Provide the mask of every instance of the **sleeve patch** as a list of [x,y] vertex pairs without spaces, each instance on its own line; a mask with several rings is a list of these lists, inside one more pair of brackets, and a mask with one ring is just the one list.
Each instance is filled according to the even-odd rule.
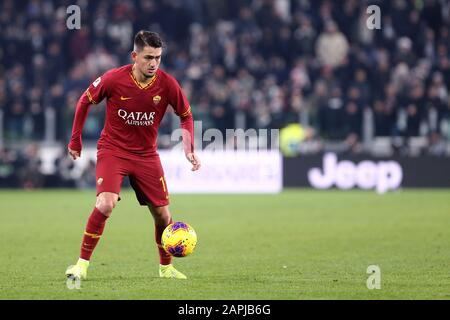
[[96,88],[101,81],[101,77],[99,77],[93,82],[93,86]]

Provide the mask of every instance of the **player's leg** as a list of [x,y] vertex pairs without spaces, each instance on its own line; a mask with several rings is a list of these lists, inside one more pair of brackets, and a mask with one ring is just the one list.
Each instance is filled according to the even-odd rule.
[[98,158],[96,169],[97,189],[97,197],[95,206],[88,219],[82,240],[80,256],[76,265],[69,267],[66,271],[66,276],[84,279],[86,278],[89,262],[96,246],[102,235],[107,220],[111,214],[119,199],[120,188],[124,175],[127,173],[121,160],[111,155],[100,154]]
[[89,218],[86,227],[83,238],[81,249],[80,257],[81,259],[89,261],[98,242],[103,233],[104,228],[107,220],[111,215],[113,210],[117,203],[119,197],[118,194],[110,192],[102,192],[97,196],[96,205]]
[[82,240],[80,256],[76,265],[69,267],[66,271],[66,276],[75,278],[86,279],[87,275],[87,271],[91,257],[102,235],[107,220],[110,216],[118,200],[118,194],[109,192],[102,192],[97,197],[96,204],[88,219]]
[[186,276],[176,270],[171,263],[171,256],[165,252],[161,245],[161,237],[164,230],[171,222],[171,215],[169,209],[169,195],[167,185],[164,176],[163,169],[160,162],[159,157],[155,157],[149,160],[139,162],[139,164],[134,166],[134,171],[130,178],[130,183],[136,194],[136,196],[140,204],[149,208],[155,223],[155,240],[157,245],[160,258],[160,268],[159,273],[161,277],[177,278],[186,280]]
[[167,265],[171,264],[171,257],[163,248],[161,244],[161,240],[162,234],[164,230],[172,221],[171,215],[168,206],[155,207],[148,202],[148,207],[153,217],[155,226],[155,241],[157,245],[160,259],[160,265]]
[[148,202],[148,207],[153,217],[155,224],[155,240],[157,245],[160,258],[160,266],[159,273],[160,277],[167,278],[171,278],[184,279],[188,278],[183,274],[175,269],[171,263],[172,258],[163,248],[161,242],[162,234],[164,230],[169,224],[173,222],[169,209],[169,205],[157,207]]

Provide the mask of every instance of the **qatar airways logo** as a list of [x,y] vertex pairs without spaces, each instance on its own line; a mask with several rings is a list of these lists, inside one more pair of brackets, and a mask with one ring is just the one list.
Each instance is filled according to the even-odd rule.
[[154,117],[156,112],[126,112],[128,111],[122,109],[118,109],[118,116],[126,121],[125,124],[129,125],[140,126],[148,126],[153,125],[154,121]]

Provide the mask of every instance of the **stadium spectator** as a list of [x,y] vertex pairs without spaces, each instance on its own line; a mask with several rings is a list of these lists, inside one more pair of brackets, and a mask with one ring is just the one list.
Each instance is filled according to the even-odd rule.
[[24,152],[19,155],[19,167],[17,171],[18,173],[19,187],[26,189],[31,189],[42,188],[44,185],[44,175],[40,172],[41,161],[38,155],[39,147],[35,144],[30,144],[25,148]]
[[5,148],[0,148],[0,188],[6,188],[17,187],[16,183],[17,179],[15,178],[16,172],[14,162],[14,155],[12,151]]
[[86,167],[83,171],[81,175],[76,181],[76,186],[81,189],[91,189],[95,188],[96,184],[96,172],[95,168],[96,166],[95,162],[91,159]]
[[319,60],[323,65],[327,65],[333,67],[337,67],[341,65],[343,61],[346,57],[349,49],[349,45],[347,40],[343,34],[339,30],[337,24],[333,21],[327,21],[325,27],[325,32],[319,35],[317,42],[317,55]]

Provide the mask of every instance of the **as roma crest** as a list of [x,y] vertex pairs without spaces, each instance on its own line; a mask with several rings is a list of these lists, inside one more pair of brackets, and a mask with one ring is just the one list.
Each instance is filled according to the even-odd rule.
[[154,104],[158,104],[161,100],[161,97],[158,95],[157,95],[153,97],[153,100]]

